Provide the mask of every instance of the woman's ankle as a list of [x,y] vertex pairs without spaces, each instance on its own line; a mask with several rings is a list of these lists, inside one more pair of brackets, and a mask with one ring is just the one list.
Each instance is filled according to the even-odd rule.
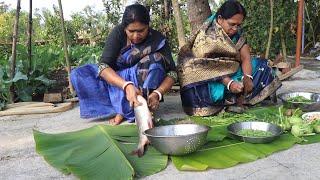
[[124,119],[122,115],[121,114],[117,114],[115,117],[110,120],[110,124],[113,125],[118,125],[122,123]]

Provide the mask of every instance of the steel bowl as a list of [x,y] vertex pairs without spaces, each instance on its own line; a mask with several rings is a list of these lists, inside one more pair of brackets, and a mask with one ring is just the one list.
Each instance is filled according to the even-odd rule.
[[307,112],[309,113],[305,113],[302,115],[302,119],[306,122],[308,122],[308,123],[313,121],[316,120],[320,120],[320,112]]
[[152,145],[159,151],[164,154],[175,155],[183,155],[191,153],[199,149],[202,145],[206,143],[206,138],[210,127],[202,125],[190,124],[180,124],[178,125],[171,125],[155,127],[144,131],[144,133],[147,137]]
[[[273,141],[279,137],[283,132],[280,126],[271,123],[263,122],[238,122],[240,123],[236,123],[230,124],[227,128],[227,129],[231,137],[238,140],[251,143],[268,143]],[[244,129],[248,129],[259,130],[268,131],[272,133],[273,134],[272,136],[264,137],[255,137],[243,136],[239,135],[239,132]]]
[[[291,108],[299,108],[303,111],[307,112],[320,110],[320,95],[319,93],[303,92],[291,92],[289,93],[283,93],[278,95],[278,96],[286,107]],[[296,97],[298,96],[302,96],[312,101],[313,102],[308,103],[304,102],[292,102],[287,100],[290,98]]]

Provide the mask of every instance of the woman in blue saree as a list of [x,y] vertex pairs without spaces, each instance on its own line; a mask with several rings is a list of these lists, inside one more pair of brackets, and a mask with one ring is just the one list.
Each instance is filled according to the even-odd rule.
[[181,98],[183,107],[185,112],[190,115],[207,116],[212,115],[220,111],[228,105],[237,105],[243,107],[244,104],[253,105],[260,102],[272,94],[279,88],[281,84],[277,78],[273,75],[272,68],[268,66],[267,60],[250,56],[249,46],[240,31],[240,27],[246,16],[246,12],[243,6],[238,2],[234,0],[227,0],[218,10],[216,14],[212,15],[194,35],[187,44],[181,48],[178,58],[178,75],[181,88]]
[[101,60],[99,65],[90,64],[74,69],[71,74],[71,81],[79,98],[80,106],[80,114],[82,118],[115,117],[110,120],[110,124],[115,125],[119,124],[123,121],[134,122],[134,116],[133,107],[139,105],[136,95],[141,94],[147,99],[149,108],[153,111],[157,109],[161,100],[162,102],[163,96],[173,85],[177,76],[175,70],[175,65],[172,57],[170,48],[164,36],[159,32],[149,27],[150,18],[148,10],[143,6],[139,4],[127,6],[122,19],[122,23],[114,28],[107,38]]

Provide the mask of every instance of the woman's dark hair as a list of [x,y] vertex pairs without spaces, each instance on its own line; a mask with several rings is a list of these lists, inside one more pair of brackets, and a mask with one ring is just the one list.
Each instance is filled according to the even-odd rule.
[[135,22],[136,21],[144,24],[149,25],[150,19],[149,11],[148,11],[146,7],[140,4],[134,4],[126,7],[122,18],[122,26],[123,24],[125,28],[126,27],[131,23]]
[[225,19],[228,19],[237,14],[242,14],[244,17],[245,19],[246,15],[246,11],[245,9],[238,1],[234,0],[226,0],[228,1],[224,2],[218,10],[216,14],[217,17],[220,16]]

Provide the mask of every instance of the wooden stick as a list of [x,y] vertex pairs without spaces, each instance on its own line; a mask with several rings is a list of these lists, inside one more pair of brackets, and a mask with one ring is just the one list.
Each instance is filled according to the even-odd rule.
[[64,21],[63,10],[61,0],[58,0],[59,6],[59,10],[61,22],[61,26],[63,38],[63,45],[65,57],[66,63],[66,68],[68,75],[69,89],[72,96],[74,96],[74,89],[71,83],[70,76],[71,70],[69,58],[67,47],[66,31],[65,28]]
[[[14,29],[13,35],[12,52],[11,66],[10,71],[10,77],[11,81],[13,79],[15,75],[16,61],[16,48],[18,36],[18,30],[19,20],[21,5],[20,7],[21,1],[22,0],[17,0],[17,6],[15,18]],[[13,83],[10,85],[9,100],[11,103],[14,102],[14,95],[15,97],[14,89],[14,85]]]
[[281,80],[281,81],[288,78],[289,77],[295,74],[303,69],[303,65],[299,65],[299,66],[292,69],[288,72],[279,76],[279,80]]
[[6,109],[18,108],[23,107],[38,107],[49,106],[53,106],[55,105],[51,103],[37,102],[18,102],[20,103],[15,103],[6,105]]
[[301,49],[302,43],[302,22],[303,16],[304,4],[304,0],[299,0],[298,3],[298,10],[297,29],[296,52],[296,56],[295,67],[298,67],[300,64]]
[[71,102],[67,102],[69,103],[61,103],[56,106],[58,107],[43,107],[25,108],[15,108],[2,111],[0,111],[0,117],[3,116],[16,115],[20,115],[37,114],[54,113],[67,111],[73,107],[73,103]]

